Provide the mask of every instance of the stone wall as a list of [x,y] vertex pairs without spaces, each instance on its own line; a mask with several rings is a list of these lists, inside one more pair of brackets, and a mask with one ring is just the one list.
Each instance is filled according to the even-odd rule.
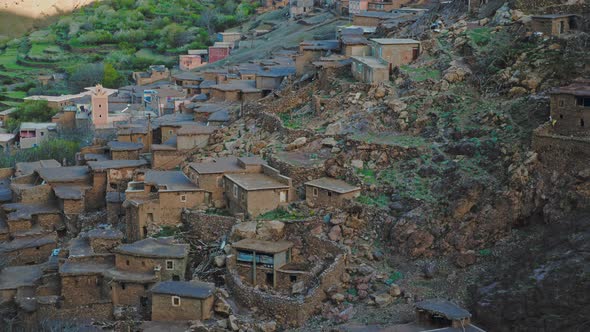
[[313,236],[304,239],[306,247],[318,253],[320,257],[324,257],[327,253],[337,253],[328,267],[319,273],[313,280],[313,285],[308,285],[309,289],[304,297],[292,297],[267,293],[244,284],[237,273],[235,259],[228,257],[226,280],[227,286],[236,300],[243,305],[250,307],[256,307],[264,315],[275,317],[280,324],[292,326],[299,326],[318,311],[322,302],[327,299],[326,291],[329,287],[340,283],[340,279],[345,271],[346,257],[345,251],[333,243]]
[[46,320],[50,320],[54,319],[59,320],[65,320],[69,321],[74,320],[85,320],[89,319],[96,320],[108,320],[112,319],[113,313],[113,305],[109,301],[104,303],[96,303],[88,305],[80,305],[70,308],[64,308],[55,303],[40,303],[36,312],[36,321],[40,322]]
[[185,210],[182,215],[182,220],[185,230],[192,236],[206,243],[213,242],[219,240],[222,236],[227,235],[231,232],[232,227],[239,222],[239,219],[233,217],[207,214],[199,211],[191,210]]
[[14,173],[14,168],[0,168],[0,179],[6,179],[12,177]]
[[532,147],[539,154],[539,159],[545,166],[557,171],[565,171],[573,173],[579,172],[588,168],[588,161],[590,158],[590,138],[571,137],[556,135],[550,133],[550,128],[546,125],[534,130],[532,141]]
[[293,165],[287,162],[282,160],[273,154],[269,154],[264,157],[266,157],[270,166],[279,170],[281,174],[288,177],[292,179],[293,187],[297,189],[297,187],[302,186],[306,182],[318,178],[325,176],[325,169],[323,164],[317,167],[312,168]]
[[160,170],[171,170],[176,168],[187,158],[184,154],[176,150],[154,150],[152,156],[152,168]]

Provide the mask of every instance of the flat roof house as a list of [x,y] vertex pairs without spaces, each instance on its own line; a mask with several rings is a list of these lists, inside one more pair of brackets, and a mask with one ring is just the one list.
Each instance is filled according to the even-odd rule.
[[351,57],[352,61],[351,70],[354,78],[360,81],[367,83],[376,84],[374,83],[389,82],[389,67],[378,59],[374,57],[368,57],[355,56]]
[[132,76],[136,84],[140,86],[150,84],[159,81],[166,80],[170,80],[170,70],[163,65],[150,65],[147,71],[143,72],[133,72]]
[[550,111],[552,122],[552,127],[554,132],[561,135],[587,137],[590,136],[590,80],[586,79],[575,81],[568,86],[556,88],[550,91]]
[[353,199],[359,196],[361,191],[361,188],[357,186],[353,186],[341,180],[332,178],[325,177],[310,181],[305,183],[306,193],[306,202],[311,206],[343,207],[347,200]]
[[293,243],[289,241],[268,241],[253,239],[244,239],[232,244],[232,249],[236,263],[237,273],[248,283],[253,286],[261,285],[277,288],[277,274],[279,269],[285,265],[291,262],[291,250]]
[[267,165],[262,165],[260,173],[224,174],[225,190],[225,196],[228,203],[228,209],[234,213],[243,213],[251,217],[255,217],[259,215],[273,210],[281,206],[287,205],[293,199],[292,184],[292,180],[286,176],[280,175],[279,171]]
[[214,294],[215,286],[211,283],[192,281],[164,281],[156,284],[150,289],[152,303],[151,318],[154,321],[176,321],[199,320],[204,321],[212,317],[214,300]]
[[314,40],[312,41],[304,41],[299,44],[299,54],[296,56],[295,61],[296,74],[301,75],[306,72],[314,69],[312,62],[322,57],[340,51],[340,41],[336,40]]
[[107,143],[107,144],[111,159],[114,160],[138,160],[142,150],[143,150],[143,144],[141,143],[127,142],[111,141]]
[[545,35],[550,36],[557,36],[568,33],[571,30],[575,28],[575,15],[571,14],[553,14],[549,15],[533,15],[531,18],[531,28],[532,32],[541,32]]
[[408,64],[417,59],[421,51],[421,42],[411,39],[378,38],[374,39],[371,39],[374,56],[389,64],[390,70],[397,66]]
[[53,123],[40,123],[24,122],[20,124],[19,134],[20,140],[19,147],[22,149],[26,149],[38,146],[42,143],[49,139],[51,133],[54,133],[57,128],[57,124]]
[[179,55],[179,69],[183,71],[189,71],[193,69],[195,69],[206,64],[207,63],[203,61],[203,59],[201,55],[192,55],[189,54],[185,55]]

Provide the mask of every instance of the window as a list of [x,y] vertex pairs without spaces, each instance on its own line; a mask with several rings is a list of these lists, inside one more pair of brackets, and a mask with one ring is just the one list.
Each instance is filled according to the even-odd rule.
[[279,199],[280,203],[283,203],[287,201],[287,192],[285,191],[280,191],[279,195]]
[[290,275],[290,280],[292,283],[297,282],[297,276],[295,275]]
[[233,194],[234,198],[238,198],[238,189],[237,185],[234,184],[233,187]]
[[318,188],[313,188],[313,196],[316,197],[318,196]]
[[580,106],[586,107],[590,107],[590,97],[579,97],[575,100],[577,101],[577,105]]
[[181,302],[180,297],[176,296],[172,296],[172,306],[176,306],[174,307],[180,306]]
[[148,284],[144,284],[143,286],[144,290],[148,290],[149,287]]
[[560,119],[563,119],[564,118],[563,114],[561,114],[559,115]]
[[169,130],[169,134],[172,135],[173,134],[173,130]]
[[331,197],[332,196],[332,192],[330,191],[327,192],[328,197]]
[[121,283],[121,289],[124,290],[126,289],[126,284],[125,283]]
[[142,137],[138,137],[137,140],[140,144],[142,141]]
[[224,186],[224,181],[223,177],[219,177],[217,180],[217,184],[219,188],[223,188]]
[[187,198],[186,200],[186,195],[181,195],[180,198],[181,203],[182,202],[186,202]]
[[180,279],[179,275],[173,275],[172,280],[175,281],[180,281]]
[[172,260],[166,260],[166,270],[173,270],[174,268],[174,261]]
[[266,273],[266,283],[270,285],[273,285],[274,283],[274,277],[273,273]]
[[145,261],[142,261],[142,266],[145,266]]
[[580,119],[580,126],[583,127],[584,127],[585,124],[583,119]]
[[45,133],[43,132],[39,133],[42,135],[40,136],[44,136]]
[[40,246],[36,246],[35,248],[36,250],[40,250]]
[[129,266],[130,265],[130,261],[128,260],[126,260],[126,265]]
[[563,107],[565,104],[564,100],[559,100],[559,107]]

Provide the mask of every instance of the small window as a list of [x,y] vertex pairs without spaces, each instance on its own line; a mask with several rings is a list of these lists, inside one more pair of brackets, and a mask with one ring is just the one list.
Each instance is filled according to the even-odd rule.
[[40,136],[44,136],[45,133],[43,132],[39,133],[42,135]]
[[563,107],[565,104],[564,100],[559,100],[559,107]]
[[290,280],[292,283],[297,282],[297,276],[295,275],[290,275]]
[[580,126],[583,127],[585,126],[584,120],[582,119],[580,119]]
[[176,296],[172,296],[172,306],[176,306],[174,307],[180,306],[181,302],[180,297]]
[[313,188],[313,196],[316,197],[318,196],[318,188]]
[[287,200],[287,192],[285,191],[280,191],[279,196],[279,202],[281,203],[285,203]]
[[142,142],[142,137],[138,137],[137,141],[140,143]]
[[169,134],[172,135],[173,134],[173,130],[169,130]]
[[564,118],[563,114],[561,114],[559,115],[560,119],[563,119]]
[[182,202],[186,202],[187,198],[186,200],[186,195],[181,195],[180,198],[181,203]]
[[148,284],[144,284],[143,286],[144,290],[148,290],[149,287]]
[[36,250],[40,250],[40,246],[36,246],[35,248]]
[[126,265],[129,266],[130,265],[130,261],[128,260],[126,260]]
[[145,261],[142,261],[142,266],[145,266]]
[[172,280],[175,281],[180,281],[180,279],[179,275],[173,275]]
[[174,268],[174,261],[172,260],[166,260],[166,269],[169,270],[173,270]]
[[234,198],[238,198],[238,189],[237,185],[234,184],[233,187],[233,194]]
[[121,289],[124,290],[126,289],[126,284],[125,283],[121,283]]
[[332,196],[332,192],[330,191],[328,191],[327,194],[328,197],[331,197]]

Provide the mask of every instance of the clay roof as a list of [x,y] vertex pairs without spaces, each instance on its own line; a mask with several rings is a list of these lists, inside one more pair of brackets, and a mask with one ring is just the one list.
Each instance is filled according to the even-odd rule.
[[61,183],[66,182],[73,182],[84,181],[88,179],[89,170],[88,166],[72,166],[68,167],[63,167],[41,168],[37,170],[40,177],[48,183],[57,182]]
[[[189,166],[200,174],[210,174],[233,173],[243,171],[245,170],[238,165],[238,158],[234,157],[222,157],[216,158],[210,162],[204,162],[200,163],[194,162],[189,164]],[[249,165],[258,165],[266,164],[265,160],[255,157],[244,157],[240,158],[244,164]]]
[[213,85],[209,88],[224,91],[241,91],[245,93],[256,92],[260,92],[261,90],[256,88],[256,84],[254,80],[235,80],[228,83],[224,83]]
[[556,14],[538,15],[532,15],[531,18],[536,19],[549,19],[566,18],[574,16],[577,16],[574,14],[567,14],[563,13],[565,14]]
[[62,212],[57,206],[49,204],[38,204],[12,203],[2,204],[2,208],[7,212],[9,212],[7,216],[7,220],[30,220],[33,215],[44,214],[56,214]]
[[115,141],[111,141],[107,143],[107,144],[111,151],[122,151],[139,150],[143,148],[143,143],[125,142]]
[[210,283],[201,282],[193,281],[162,281],[164,282],[159,282],[152,287],[151,292],[155,294],[166,294],[199,299],[205,299],[213,295],[215,288],[214,284]]
[[211,134],[218,128],[214,126],[193,125],[189,125],[187,126],[183,126],[177,130],[177,135],[181,136],[186,135],[199,135],[201,134],[206,135]]
[[279,181],[274,178],[264,174],[258,173],[247,173],[243,174],[224,174],[225,177],[244,189],[248,191],[263,190],[278,189],[282,189],[289,188],[289,186]]
[[43,235],[34,237],[27,237],[17,238],[11,241],[2,243],[0,245],[0,253],[8,253],[17,250],[28,248],[33,248],[39,246],[43,246],[49,244],[57,244],[55,233],[48,233]]
[[411,39],[406,39],[386,38],[374,38],[370,40],[373,41],[379,44],[386,45],[393,45],[412,44],[420,44],[420,41],[415,40]]
[[233,248],[253,251],[265,253],[278,253],[283,252],[287,250],[293,246],[293,242],[283,240],[277,241],[269,241],[254,239],[244,239],[239,241],[232,244]]
[[27,286],[32,286],[43,276],[43,272],[44,264],[37,264],[39,265],[15,266],[10,266],[3,268],[0,272],[0,290],[16,289],[20,287]]
[[306,50],[338,50],[340,47],[340,43],[336,40],[313,40],[311,41],[302,41],[300,44],[301,49]]
[[95,171],[103,171],[109,169],[129,168],[134,167],[140,167],[150,165],[146,160],[141,159],[139,160],[113,160],[91,161],[87,162],[88,166]]
[[196,185],[190,181],[182,171],[146,171],[145,178],[144,182],[149,185],[162,186],[166,187],[165,191],[173,191],[194,190],[198,189]]
[[305,183],[305,185],[316,187],[329,190],[335,192],[342,194],[360,190],[361,188],[357,186],[353,186],[349,184],[344,181],[337,179],[324,177],[322,178],[316,179]]
[[123,128],[118,128],[117,133],[117,135],[123,135],[142,134],[147,134],[148,130],[147,131],[147,127],[127,127]]
[[34,130],[45,129],[49,130],[56,129],[57,125],[57,124],[49,122],[50,123],[44,123],[26,122],[22,122],[20,126],[20,130]]
[[123,238],[123,234],[121,231],[114,229],[92,229],[86,233],[86,237],[93,239],[121,239]]
[[466,310],[451,302],[447,300],[441,299],[432,299],[415,303],[415,307],[419,310],[423,310],[432,313],[438,314],[443,316],[450,320],[458,320],[472,317],[471,314]]
[[575,81],[571,84],[567,86],[563,87],[559,87],[551,90],[550,93],[553,94],[568,94],[572,95],[585,97],[590,96],[590,79],[581,79]]
[[228,110],[221,110],[211,114],[208,118],[208,121],[213,122],[226,122],[230,120],[230,118],[231,118]]
[[57,161],[53,159],[48,160],[42,160],[34,162],[22,162],[16,163],[16,168],[15,176],[20,176],[24,175],[31,174],[36,170],[42,168],[61,167],[61,164]]
[[[152,150],[155,151],[164,151],[162,150],[177,151],[176,146],[175,146],[168,144],[153,144],[152,146]],[[174,137],[176,137],[175,135]]]
[[91,261],[73,261],[67,260],[64,264],[59,267],[59,271],[60,275],[91,275],[102,274],[115,266],[112,262],[100,262],[102,263]]
[[15,137],[15,135],[13,134],[4,133],[0,133],[0,142],[7,142],[14,139]]
[[172,242],[173,239],[167,238],[148,238],[129,244],[124,244],[117,247],[115,252],[143,257],[152,257],[175,258],[184,258],[188,256],[189,244],[177,244]]
[[379,69],[384,69],[389,68],[378,59],[374,57],[366,56],[354,56],[350,58],[354,60],[352,61],[356,61],[366,65],[370,67],[370,68]]
[[121,282],[125,282],[148,283],[152,283],[158,280],[158,279],[154,273],[144,273],[128,271],[119,270],[115,268],[105,271],[105,276],[114,280]]
[[83,198],[86,191],[92,188],[91,186],[79,185],[54,185],[53,189],[56,196],[61,199],[72,200],[80,200]]
[[366,38],[361,35],[343,35],[341,39],[341,40],[344,45],[365,45],[369,44],[369,42]]

